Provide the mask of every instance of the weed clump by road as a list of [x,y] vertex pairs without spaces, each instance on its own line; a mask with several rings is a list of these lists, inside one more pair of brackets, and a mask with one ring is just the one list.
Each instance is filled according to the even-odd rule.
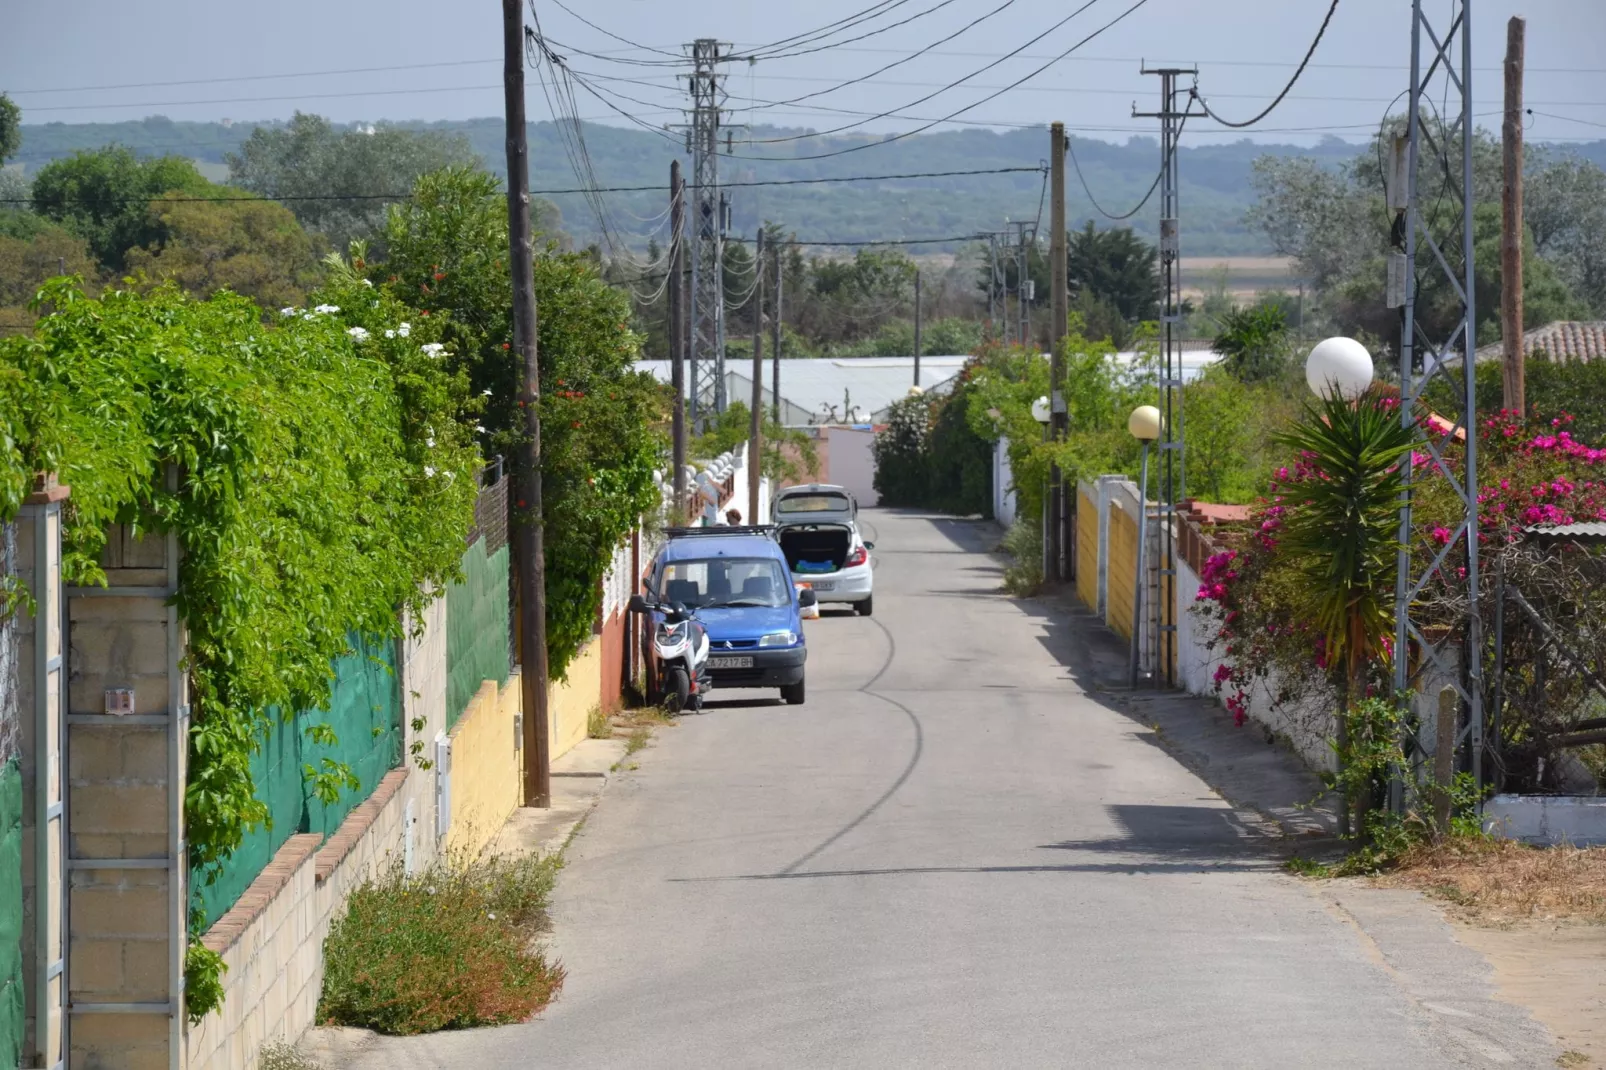
[[1489,838],[1450,838],[1438,843],[1421,844],[1407,851],[1382,879],[1389,883],[1411,887],[1447,900],[1468,913],[1489,920],[1513,920],[1523,918],[1568,919],[1606,924],[1606,848],[1540,847]]
[[325,977],[319,1012],[320,1023],[371,1029],[383,1034],[402,1035],[523,1021],[546,1006],[563,984],[563,967],[548,961],[536,941],[547,925],[547,909],[560,861],[556,858],[521,857],[468,863],[445,861],[410,877],[396,867],[356,888],[325,943]]

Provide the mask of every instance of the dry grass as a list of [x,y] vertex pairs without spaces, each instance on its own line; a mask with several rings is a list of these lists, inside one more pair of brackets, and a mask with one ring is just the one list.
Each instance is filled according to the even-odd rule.
[[1382,883],[1412,887],[1449,901],[1471,916],[1491,922],[1533,918],[1566,919],[1606,924],[1606,848],[1537,848],[1509,841],[1468,839],[1417,847],[1408,852],[1394,869],[1378,880]]

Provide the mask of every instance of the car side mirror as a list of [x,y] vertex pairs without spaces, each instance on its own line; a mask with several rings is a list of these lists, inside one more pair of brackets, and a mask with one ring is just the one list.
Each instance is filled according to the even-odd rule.
[[631,613],[645,613],[648,609],[648,605],[645,598],[642,594],[638,593],[632,595],[628,602],[628,608]]
[[818,599],[814,590],[807,588],[799,592],[798,600],[801,607],[808,607],[817,605]]
[[873,550],[875,547],[875,543],[871,541],[865,541],[863,544],[866,550]]

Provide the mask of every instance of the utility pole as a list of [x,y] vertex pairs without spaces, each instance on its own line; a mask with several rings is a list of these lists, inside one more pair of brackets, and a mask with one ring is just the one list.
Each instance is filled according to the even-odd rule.
[[774,306],[772,322],[772,386],[771,384],[773,422],[779,427],[781,419],[781,403],[780,388],[782,321],[783,310],[782,263],[783,244],[773,243],[771,249],[771,254],[774,260]]
[[1155,118],[1161,122],[1160,235],[1159,247],[1164,293],[1160,319],[1161,363],[1161,428],[1158,463],[1160,471],[1157,490],[1159,526],[1158,572],[1160,597],[1153,599],[1154,679],[1170,686],[1174,683],[1173,658],[1176,641],[1176,622],[1166,623],[1167,577],[1171,588],[1175,589],[1175,526],[1178,509],[1186,495],[1181,345],[1181,299],[1178,203],[1178,145],[1184,113],[1176,108],[1178,76],[1198,74],[1196,68],[1142,68],[1140,72],[1161,77],[1161,110],[1150,114],[1133,111],[1133,118]]
[[[1395,613],[1395,652],[1405,652],[1415,642],[1420,657],[1394,657],[1393,690],[1397,695],[1416,688],[1426,672],[1458,682],[1456,745],[1477,784],[1483,786],[1485,649],[1482,635],[1479,513],[1475,255],[1473,185],[1473,56],[1469,18],[1470,0],[1453,0],[1448,5],[1412,0],[1405,223],[1405,303],[1400,338],[1400,419],[1419,441],[1423,454],[1446,448],[1423,430],[1429,412],[1420,395],[1448,357],[1459,356],[1460,390],[1451,411],[1435,406],[1445,419],[1468,431],[1454,473],[1437,465],[1403,465],[1399,516]],[[1449,481],[1458,506],[1450,523],[1453,548],[1442,549],[1412,523],[1413,501],[1422,486],[1442,479]],[[1431,579],[1465,610],[1458,634],[1422,642],[1427,625],[1441,622],[1425,612],[1416,596]],[[1425,323],[1417,316],[1418,272],[1426,284],[1440,283],[1459,300],[1460,314],[1451,320],[1437,307]],[[1431,103],[1442,113],[1444,124],[1460,136],[1448,141],[1441,132],[1423,129],[1422,119]],[[1391,804],[1397,811],[1403,803],[1403,783],[1397,779],[1391,789]],[[1461,565],[1453,572],[1439,567],[1443,553],[1453,553]],[[1418,563],[1431,558],[1433,563],[1418,571]],[[1452,252],[1459,237],[1460,257]]]
[[1501,316],[1503,351],[1503,402],[1506,409],[1525,413],[1524,305],[1523,300],[1524,271],[1523,248],[1523,117],[1522,110],[1525,40],[1525,19],[1514,15],[1508,22],[1506,55],[1504,63],[1504,118],[1502,130],[1503,168],[1501,258]]
[[[1051,124],[1050,181],[1051,337],[1050,367],[1051,441],[1064,441],[1068,430],[1068,412],[1063,387],[1064,371],[1062,345],[1068,331],[1068,267],[1066,246],[1065,177],[1066,134],[1062,121]],[[1055,464],[1050,471],[1050,500],[1049,559],[1053,566],[1049,580],[1057,580],[1075,575],[1074,527],[1070,524],[1066,490],[1060,470]]]
[[548,709],[548,670],[545,611],[539,366],[537,346],[537,308],[534,288],[524,81],[525,39],[521,0],[503,0],[504,72],[510,273],[513,293],[514,347],[524,377],[517,404],[522,411],[524,438],[511,517],[516,529],[520,615],[520,648],[523,719],[523,806],[547,808],[551,803]]
[[666,284],[669,310],[668,336],[671,359],[671,379],[674,398],[672,412],[672,448],[673,524],[685,523],[687,508],[685,471],[687,443],[685,381],[685,337],[681,321],[684,314],[681,276],[684,262],[683,217],[684,186],[679,159],[670,162],[670,251]]
[[1007,221],[1007,225],[1015,228],[1016,287],[1018,315],[1014,330],[1006,332],[1011,340],[1025,347],[1029,342],[1029,328],[1030,320],[1028,303],[1032,296],[1034,288],[1028,278],[1029,256],[1029,243],[1036,243],[1036,223],[1025,221]]
[[753,261],[754,267],[752,365],[752,378],[748,466],[748,524],[760,524],[759,505],[761,481],[763,353],[764,256],[763,229],[760,225],[756,235]]
[[689,123],[684,126],[687,152],[692,156],[692,217],[690,323],[691,343],[689,357],[693,371],[692,420],[700,426],[725,408],[725,366],[724,239],[729,223],[729,199],[719,188],[718,159],[722,135],[729,146],[730,131],[724,128],[725,91],[718,65],[727,61],[734,46],[714,39],[698,39],[690,45],[693,71],[686,76],[692,99]]
[[922,277],[920,271],[917,267],[914,278],[914,335],[913,358],[913,385],[918,387],[920,383],[920,364],[922,352]]
[[991,233],[987,234],[988,243],[988,263],[989,271],[988,304],[988,321],[989,331],[995,330],[996,326],[995,298],[998,288],[997,235]]

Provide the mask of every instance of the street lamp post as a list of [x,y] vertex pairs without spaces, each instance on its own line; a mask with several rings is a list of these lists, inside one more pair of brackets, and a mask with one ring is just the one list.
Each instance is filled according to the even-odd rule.
[[[1049,507],[1051,496],[1051,487],[1045,483],[1042,516],[1042,538],[1043,546],[1042,555],[1043,581],[1046,586],[1054,574],[1053,567],[1055,563],[1051,557],[1052,549],[1049,528],[1051,521],[1051,511]],[[1035,400],[1030,408],[1033,416],[1040,426],[1044,443],[1049,440],[1052,413],[1049,399],[1045,396]]]
[[1160,435],[1160,412],[1155,406],[1143,405],[1133,410],[1128,421],[1128,432],[1142,443],[1138,524],[1138,544],[1130,650],[1130,686],[1135,689],[1138,682],[1140,667],[1140,640],[1147,562],[1147,514],[1148,464],[1150,446]]
[[[1349,337],[1331,337],[1321,341],[1311,350],[1306,362],[1307,385],[1318,397],[1355,403],[1371,387],[1375,371],[1371,355],[1364,345]],[[1349,724],[1347,715],[1341,711],[1337,717],[1336,727],[1340,754],[1347,753],[1349,746]],[[1341,835],[1349,835],[1351,827],[1350,799],[1347,792],[1340,795],[1339,830]],[[1401,789],[1400,770],[1390,772],[1390,805],[1399,797]],[[1402,524],[1409,498],[1403,495],[1400,503]],[[1397,598],[1403,594],[1403,577],[1397,580]],[[1409,464],[1405,477],[1409,479]]]

